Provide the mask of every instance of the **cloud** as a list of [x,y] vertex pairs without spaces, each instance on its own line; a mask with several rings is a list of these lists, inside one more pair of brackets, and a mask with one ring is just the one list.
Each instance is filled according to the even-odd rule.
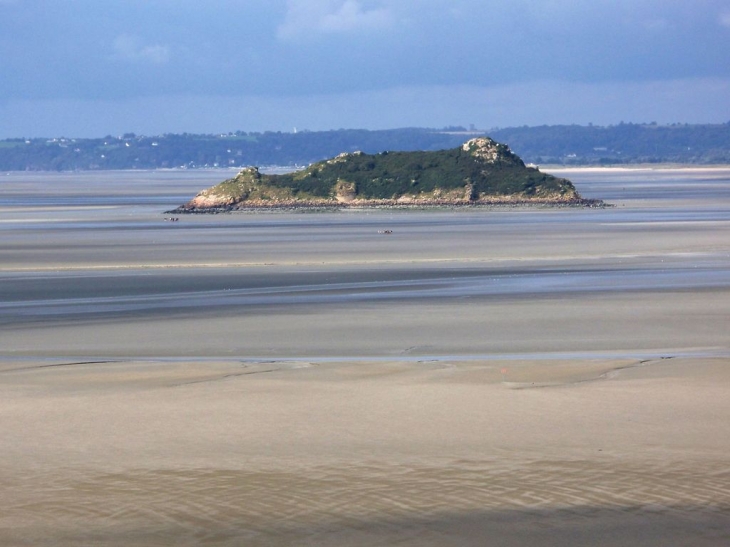
[[[382,92],[384,97],[405,97],[404,89],[473,89],[520,86],[515,92],[544,87],[543,81],[562,81],[570,91],[572,84],[593,85],[730,77],[727,42],[730,31],[730,6],[727,0],[503,0],[222,0],[204,3],[185,0],[102,2],[94,1],[0,0],[0,32],[0,102],[21,99],[129,100],[152,95],[234,97],[240,95],[266,97],[289,117],[285,105],[299,106],[291,97],[320,96],[326,105],[333,94],[354,98],[359,94]],[[463,100],[446,96],[440,101],[402,99],[397,108],[383,109],[382,123],[397,115],[400,123],[416,123],[421,109],[443,109],[443,124],[481,122],[459,114],[455,105]],[[362,109],[363,117],[357,118],[346,110],[323,109],[317,117],[336,127],[366,123],[382,111]],[[552,100],[536,101],[530,120],[549,119],[538,116],[538,105],[548,114],[557,111]],[[583,118],[598,123],[600,114],[613,115],[604,101],[591,102],[597,114]],[[617,101],[610,103],[617,119],[632,120],[627,110]],[[315,127],[305,119],[283,122],[280,127]],[[678,107],[678,119],[689,119],[696,106],[689,106],[686,116]],[[261,125],[276,118],[278,110],[271,108]],[[485,124],[509,124],[484,115]],[[559,111],[567,122],[574,119],[570,110]],[[728,119],[722,101],[712,104]],[[244,118],[233,128],[249,126]],[[209,127],[200,116],[201,127]]]
[[170,46],[157,44],[147,45],[137,36],[123,34],[118,36],[113,42],[114,58],[126,61],[139,62],[145,62],[155,64],[163,64],[169,61],[170,57]]
[[730,28],[730,10],[729,10],[720,14],[719,21],[721,25],[725,27]]
[[360,0],[288,0],[285,19],[276,32],[278,37],[285,40],[302,37],[312,32],[320,34],[332,34],[371,30],[388,27],[393,23],[393,13],[389,8],[383,7],[365,8]]
[[643,27],[647,30],[653,32],[664,32],[673,30],[675,28],[674,24],[666,19],[660,18],[656,18],[652,19],[648,19],[643,21]]

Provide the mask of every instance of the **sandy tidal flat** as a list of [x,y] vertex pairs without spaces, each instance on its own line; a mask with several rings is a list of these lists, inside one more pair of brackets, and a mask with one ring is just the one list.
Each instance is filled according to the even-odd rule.
[[[726,545],[730,543],[730,189],[730,171],[580,171],[568,176],[585,196],[613,198],[618,206],[603,210],[521,210],[195,216],[166,224],[159,212],[185,201],[209,174],[166,173],[51,175],[9,175],[12,191],[0,204],[0,420],[4,428],[0,466],[0,544],[26,546],[115,545],[606,545]],[[27,198],[54,189],[45,202]],[[145,189],[130,200],[122,190]]]

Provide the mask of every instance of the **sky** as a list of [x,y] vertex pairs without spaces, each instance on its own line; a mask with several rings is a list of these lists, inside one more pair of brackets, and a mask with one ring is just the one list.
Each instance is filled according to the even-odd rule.
[[123,134],[208,133],[414,127],[473,126],[480,129],[526,125],[648,123],[725,123],[730,121],[730,0],[206,0],[0,0],[0,137],[88,137]]

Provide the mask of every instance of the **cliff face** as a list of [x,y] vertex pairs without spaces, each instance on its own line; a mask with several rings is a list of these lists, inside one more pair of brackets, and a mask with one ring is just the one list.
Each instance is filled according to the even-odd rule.
[[283,175],[265,175],[255,167],[245,168],[235,177],[203,191],[176,211],[181,212],[198,212],[273,207],[321,206],[342,207],[377,205],[443,205],[510,203],[579,203],[583,202],[570,181],[554,177],[528,166],[505,145],[486,137],[468,140],[459,148],[434,152],[387,152],[371,155],[360,152],[340,154],[334,158],[313,164],[303,170]]

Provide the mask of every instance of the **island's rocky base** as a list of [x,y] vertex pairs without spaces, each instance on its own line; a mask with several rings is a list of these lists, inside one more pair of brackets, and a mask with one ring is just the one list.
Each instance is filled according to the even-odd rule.
[[547,207],[605,208],[612,206],[601,200],[580,198],[562,199],[527,199],[495,197],[470,201],[460,200],[360,200],[349,202],[341,202],[333,200],[297,200],[263,201],[252,200],[230,204],[198,207],[190,204],[186,204],[174,209],[165,212],[165,214],[212,214],[253,211],[328,210],[389,209],[403,209],[407,210],[437,208]]

